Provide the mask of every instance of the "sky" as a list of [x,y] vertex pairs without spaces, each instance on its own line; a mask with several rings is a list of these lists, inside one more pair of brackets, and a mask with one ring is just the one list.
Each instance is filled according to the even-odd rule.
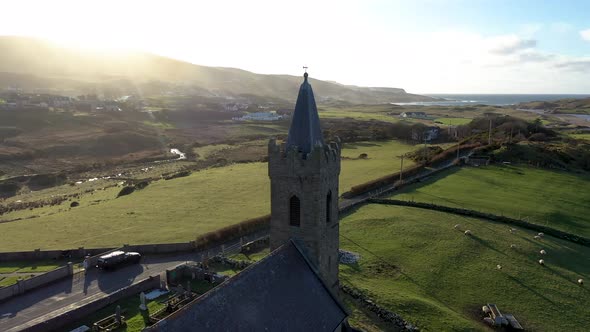
[[462,0],[353,1],[309,0],[291,1],[271,0],[208,0],[118,1],[1,0],[0,35],[18,35],[39,37],[78,47],[105,49],[115,51],[128,50],[145,51],[202,65],[240,68],[258,73],[301,75],[303,66],[307,66],[311,77],[362,86],[400,87],[414,93],[590,93],[590,1]]

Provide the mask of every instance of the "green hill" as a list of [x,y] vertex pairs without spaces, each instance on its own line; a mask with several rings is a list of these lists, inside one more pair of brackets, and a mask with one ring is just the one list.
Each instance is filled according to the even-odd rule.
[[[0,37],[0,88],[15,85],[27,89],[39,88],[44,89],[72,89],[83,92],[98,85],[101,89],[115,88],[130,93],[144,92],[145,88],[153,88],[154,81],[160,84],[160,88],[183,88],[193,93],[214,96],[231,96],[249,94],[293,101],[302,77],[283,75],[264,75],[233,68],[211,67],[203,66],[146,53],[102,53],[94,51],[70,49],[37,39],[21,37]],[[339,100],[355,103],[383,103],[433,100],[429,97],[410,94],[399,88],[375,88],[344,85],[333,82],[310,79],[319,101]]]

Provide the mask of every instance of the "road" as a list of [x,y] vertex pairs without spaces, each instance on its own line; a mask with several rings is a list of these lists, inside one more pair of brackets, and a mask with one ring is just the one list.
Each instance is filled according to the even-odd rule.
[[[54,317],[74,308],[111,294],[124,287],[129,286],[151,276],[155,276],[182,263],[193,261],[202,261],[203,252],[185,253],[181,254],[143,257],[141,264],[128,266],[109,272],[105,272],[95,269],[90,270],[86,275],[82,272],[48,285],[12,298],[0,304],[0,331],[11,332],[19,331],[42,322],[50,317]],[[220,246],[207,251],[209,256],[221,252]],[[261,236],[261,234],[254,234],[244,241],[251,241]],[[234,245],[239,242],[239,239],[224,244],[227,246]]]

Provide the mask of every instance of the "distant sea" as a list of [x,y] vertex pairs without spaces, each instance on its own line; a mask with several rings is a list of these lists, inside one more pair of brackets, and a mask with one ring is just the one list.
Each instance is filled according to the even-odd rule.
[[399,105],[422,105],[426,106],[430,105],[451,106],[462,106],[483,104],[486,105],[496,105],[500,106],[517,104],[522,102],[541,101],[549,101],[568,98],[586,98],[590,97],[590,94],[424,94],[427,96],[444,99],[440,101],[403,103],[393,103]]

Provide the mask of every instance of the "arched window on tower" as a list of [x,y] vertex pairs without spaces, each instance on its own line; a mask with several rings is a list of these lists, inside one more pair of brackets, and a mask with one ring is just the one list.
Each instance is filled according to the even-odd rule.
[[326,223],[330,223],[331,222],[331,218],[332,200],[332,192],[330,191],[328,191],[326,199]]
[[298,197],[294,195],[290,198],[289,207],[289,224],[292,226],[300,226],[300,201]]

